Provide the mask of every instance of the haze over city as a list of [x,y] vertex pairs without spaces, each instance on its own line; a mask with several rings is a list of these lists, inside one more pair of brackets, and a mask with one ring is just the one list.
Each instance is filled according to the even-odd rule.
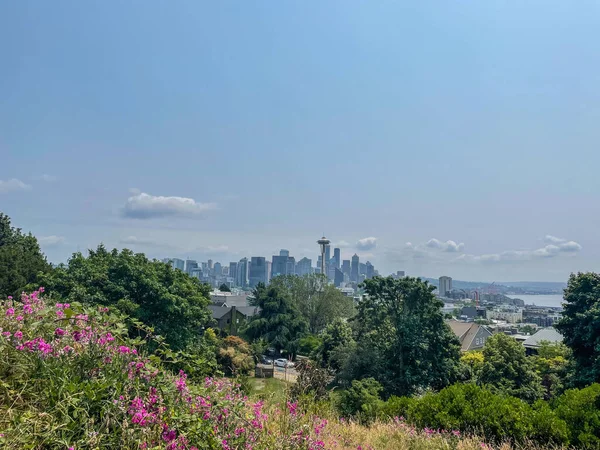
[[345,2],[307,3],[236,2],[116,3],[32,2],[22,1],[0,4],[0,41],[15,44],[3,47],[3,68],[0,75],[0,208],[23,230],[34,232],[50,262],[66,262],[72,252],[98,246],[130,248],[156,258],[211,259],[227,264],[245,257],[277,255],[283,247],[298,260],[305,256],[317,262],[317,239],[324,233],[348,260],[356,253],[384,275],[401,270],[410,275],[475,280],[512,280],[565,281],[571,271],[598,270],[600,251],[596,244],[600,213],[596,205],[600,187],[597,181],[598,108],[600,62],[594,34],[600,5],[589,2],[527,2],[516,6],[494,1],[456,5],[424,1],[409,5]]

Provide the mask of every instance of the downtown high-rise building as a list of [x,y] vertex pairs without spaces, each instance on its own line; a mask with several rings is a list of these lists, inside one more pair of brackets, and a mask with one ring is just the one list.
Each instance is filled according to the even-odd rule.
[[359,280],[359,264],[360,266],[359,256],[355,253],[352,258],[350,280],[353,282],[358,282]]
[[452,278],[447,276],[441,276],[439,279],[439,283],[438,292],[440,296],[445,297],[448,292],[452,291]]
[[221,276],[222,274],[222,266],[220,262],[215,262],[213,268],[213,274],[216,276]]
[[236,280],[235,284],[240,287],[244,288],[248,286],[249,280],[249,264],[248,259],[244,257],[237,263],[236,274]]
[[348,276],[348,279],[351,275],[351,261],[349,260],[343,260],[341,269],[344,274]]
[[340,269],[336,268],[335,267],[334,278],[334,283],[335,287],[340,287],[341,285],[344,281],[344,274]]
[[375,275],[375,271],[374,267],[370,261],[367,261],[366,264],[366,278],[369,279],[373,278]]
[[268,266],[265,257],[251,257],[249,269],[249,273],[248,277],[249,283],[249,287],[254,288],[260,283],[268,284]]
[[237,267],[238,263],[236,262],[230,262],[229,265],[229,277],[233,278],[234,282],[235,283],[236,283],[237,271]]
[[289,256],[289,251],[282,249],[280,252],[279,256],[274,255],[272,258],[271,272],[273,278],[277,276],[284,275],[293,275],[295,272],[295,258]]
[[333,263],[336,269],[340,269],[342,261],[341,260],[341,253],[340,248],[334,248],[334,255],[333,257],[334,261]]
[[178,269],[182,271],[186,270],[185,269],[185,261],[181,259],[175,258],[165,258],[164,257],[163,262],[170,264],[173,269]]
[[296,265],[295,272],[297,275],[302,276],[308,275],[313,273],[312,260],[308,258],[305,257],[298,261]]
[[198,264],[197,261],[189,259],[187,259],[185,265],[185,269],[186,273],[191,276],[193,270],[198,268]]

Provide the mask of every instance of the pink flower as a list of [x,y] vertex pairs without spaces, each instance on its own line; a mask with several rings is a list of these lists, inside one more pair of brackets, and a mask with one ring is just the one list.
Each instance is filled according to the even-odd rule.
[[23,335],[22,331],[18,330],[20,331],[15,332],[14,336],[19,340],[22,339]]
[[24,317],[23,319],[23,316],[20,315],[16,317],[16,320],[19,321],[23,321]]
[[8,296],[8,300],[12,300],[14,298],[12,296]]
[[15,312],[14,308],[8,308],[6,312],[6,316],[13,316]]
[[24,313],[27,314],[31,314],[33,313],[33,309],[31,305],[32,304],[25,304],[23,307]]
[[66,332],[61,328],[56,328],[55,333],[55,335],[60,336],[64,336]]

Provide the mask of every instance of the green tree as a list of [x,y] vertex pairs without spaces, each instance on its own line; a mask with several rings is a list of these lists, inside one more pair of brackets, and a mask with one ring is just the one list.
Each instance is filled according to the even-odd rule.
[[531,357],[535,368],[542,381],[542,384],[545,390],[544,399],[550,399],[556,397],[561,394],[572,381],[572,377],[574,369],[570,349],[562,343],[552,343],[545,341],[541,341],[536,355]]
[[410,395],[426,388],[439,389],[453,382],[458,373],[460,348],[458,340],[444,321],[442,310],[443,303],[433,294],[434,287],[422,280],[408,277],[400,279],[376,277],[364,283],[365,294],[358,306],[358,314],[353,321],[356,328],[356,348],[343,370],[340,379],[348,380],[372,377],[383,385],[385,395]]
[[339,317],[327,326],[321,335],[321,344],[317,352],[318,359],[324,367],[328,367],[336,371],[340,370],[343,364],[336,356],[339,356],[342,349],[353,346],[354,342],[351,326]]
[[219,291],[224,292],[231,292],[231,290],[227,284],[224,283],[220,285],[219,290]]
[[149,326],[153,327],[155,333],[164,337],[166,341],[173,349],[178,350],[198,345],[204,328],[209,326],[212,318],[208,309],[210,288],[181,271],[172,269],[168,264],[150,260],[142,253],[135,254],[128,249],[107,251],[101,244],[96,250],[90,250],[87,258],[80,253],[74,253],[66,265],[62,265],[41,278],[48,292],[68,302],[79,301],[84,303],[114,307]]
[[10,295],[16,297],[29,285],[36,282],[38,275],[51,269],[44,255],[41,251],[37,240],[31,233],[25,234],[18,228],[12,227],[8,216],[0,212],[0,299]]
[[253,292],[253,303],[260,308],[260,313],[249,321],[244,333],[252,340],[264,339],[269,345],[279,351],[284,350],[294,354],[298,347],[298,340],[305,335],[308,327],[306,321],[299,312],[296,306],[291,300],[286,292],[281,290],[274,286],[267,287],[260,282]]
[[357,417],[362,423],[368,423],[375,419],[379,411],[383,405],[379,395],[383,388],[373,377],[361,380],[353,380],[350,387],[341,393],[336,406],[344,417]]
[[479,372],[479,383],[490,387],[492,391],[521,398],[523,400],[530,402],[540,399],[543,395],[543,390],[540,377],[536,372],[532,360],[526,356],[525,348],[513,338],[501,333],[494,335],[487,340],[483,350],[484,363]]
[[217,356],[217,361],[226,376],[248,375],[254,367],[254,359],[252,355],[252,351],[250,345],[242,339],[236,336],[228,336],[220,342],[219,349]]
[[271,280],[271,286],[275,287],[285,293],[297,307],[309,324],[309,331],[314,334],[321,332],[327,325],[337,318],[348,318],[353,316],[355,312],[353,299],[348,297],[328,282],[327,278],[320,274],[313,274],[300,277],[295,275],[277,276]]
[[579,273],[570,275],[567,287],[564,292],[564,309],[561,320],[554,326],[564,337],[564,343],[572,350],[576,368],[575,381],[577,385],[583,386],[600,381],[600,275],[596,273]]

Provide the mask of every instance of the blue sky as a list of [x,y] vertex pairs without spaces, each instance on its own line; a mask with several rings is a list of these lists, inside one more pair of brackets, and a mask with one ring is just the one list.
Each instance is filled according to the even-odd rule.
[[104,243],[109,246],[129,247],[154,257],[183,256],[227,262],[246,256],[270,255],[282,248],[316,261],[316,240],[323,232],[349,256],[356,251],[386,274],[396,269],[423,276],[449,275],[459,279],[564,281],[572,270],[600,270],[597,233],[600,223],[598,167],[600,127],[600,7],[597,2],[545,1],[389,2],[259,2],[141,1],[119,2],[1,2],[0,7],[0,210],[11,216],[15,224],[38,235],[51,262],[65,262],[71,253]]

